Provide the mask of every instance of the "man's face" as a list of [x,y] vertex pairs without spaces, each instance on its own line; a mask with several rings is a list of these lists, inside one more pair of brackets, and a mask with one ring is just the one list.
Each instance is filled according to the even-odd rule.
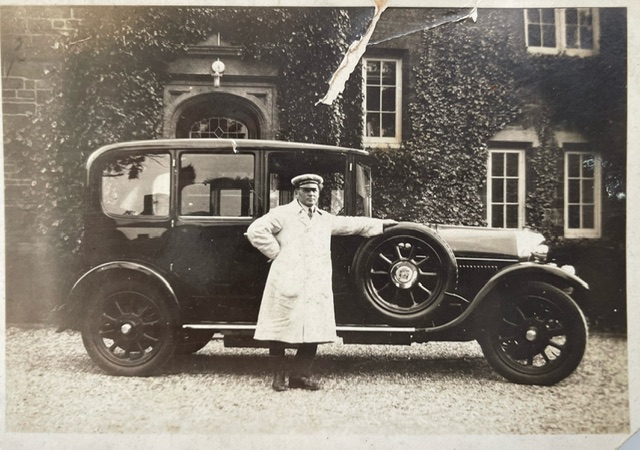
[[317,185],[307,185],[299,187],[296,191],[297,191],[298,199],[300,203],[308,208],[317,205],[319,194],[319,189]]

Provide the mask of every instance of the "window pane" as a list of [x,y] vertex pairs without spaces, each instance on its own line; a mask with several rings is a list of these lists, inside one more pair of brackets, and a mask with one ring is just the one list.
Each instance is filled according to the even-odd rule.
[[546,47],[555,48],[556,46],[556,42],[555,25],[545,25],[542,27],[543,33],[543,41],[542,46]]
[[583,206],[582,211],[582,228],[594,228],[594,207],[592,206]]
[[390,61],[386,61],[382,63],[382,84],[396,86],[396,61],[388,62]]
[[248,137],[248,129],[244,123],[235,120],[222,117],[211,117],[196,122],[192,125],[189,134],[189,138],[219,138],[240,139],[244,139]]
[[369,111],[380,111],[380,88],[373,86],[368,86],[366,92],[366,109]]
[[542,46],[542,43],[540,26],[536,24],[529,24],[528,27],[528,46],[533,47],[538,47]]
[[568,202],[571,203],[575,204],[580,203],[580,181],[578,180],[569,180],[568,188]]
[[182,154],[179,173],[180,201],[180,211],[181,215],[202,216],[209,216],[244,217],[253,215],[253,194],[254,190],[253,165],[253,155],[241,154]]
[[578,14],[577,9],[573,8],[567,8],[565,11],[565,20],[567,25],[577,25],[578,23]]
[[395,112],[396,108],[396,88],[382,87],[382,111],[388,111]]
[[492,208],[492,217],[491,226],[493,227],[497,227],[501,228],[504,227],[504,215],[503,206],[501,205],[493,205]]
[[593,22],[591,9],[581,9],[579,12],[579,17],[580,25],[583,27],[591,27]]
[[510,203],[517,203],[518,201],[518,179],[508,179],[506,180],[507,186],[507,197],[506,201]]
[[492,163],[492,171],[491,176],[502,176],[504,173],[504,153],[493,152],[491,153]]
[[358,163],[356,166],[356,216],[364,216],[371,217],[372,213],[371,171],[369,167],[364,166]]
[[157,153],[134,156],[128,155],[117,156],[106,162],[102,174],[102,195],[103,207],[107,213],[121,215],[169,216],[170,176],[170,155]]
[[505,228],[518,228],[518,205],[506,205],[506,219]]
[[506,156],[506,175],[510,177],[518,176],[518,172],[519,166],[518,162],[519,160],[519,154],[513,153],[508,153]]
[[366,136],[380,137],[380,131],[379,114],[375,113],[368,113],[366,120]]
[[395,122],[395,114],[382,114],[382,137],[393,137],[396,135]]
[[571,228],[580,228],[580,206],[576,205],[571,205],[568,209],[568,227]]
[[582,203],[594,203],[594,182],[591,178],[591,180],[582,180]]
[[555,13],[554,9],[545,8],[547,9],[541,9],[542,21],[543,23],[548,24],[555,24]]
[[528,9],[527,12],[527,21],[530,23],[539,23],[540,21],[540,16],[541,10],[539,9]]
[[367,84],[373,84],[380,85],[380,61],[376,61],[368,60],[366,68],[366,78]]
[[504,202],[505,198],[504,197],[504,184],[503,179],[499,178],[493,178],[492,181],[492,198],[491,200],[493,203]]
[[578,33],[578,28],[575,26],[571,26],[567,25],[566,28],[566,44],[568,48],[579,48]]
[[568,171],[568,177],[580,177],[580,168],[581,160],[580,155],[576,154],[570,154],[567,159]]
[[594,47],[593,32],[592,28],[581,28],[580,37],[580,47],[584,49],[593,49]]
[[593,178],[594,176],[594,165],[595,163],[593,155],[582,155],[582,176],[586,178]]

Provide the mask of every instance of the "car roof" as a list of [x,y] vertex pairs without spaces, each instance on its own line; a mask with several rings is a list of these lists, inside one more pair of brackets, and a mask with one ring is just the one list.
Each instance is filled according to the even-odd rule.
[[243,139],[215,139],[166,139],[131,141],[107,145],[100,148],[91,154],[87,162],[87,167],[91,166],[92,162],[102,154],[116,150],[133,152],[146,149],[154,149],[165,150],[177,148],[181,150],[214,149],[231,148],[235,150],[269,150],[302,151],[316,151],[341,153],[368,156],[370,152],[360,149],[328,145],[271,140]]

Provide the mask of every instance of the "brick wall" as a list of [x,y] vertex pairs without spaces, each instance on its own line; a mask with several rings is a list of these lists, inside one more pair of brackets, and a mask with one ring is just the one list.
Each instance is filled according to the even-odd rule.
[[[52,94],[49,76],[61,61],[60,49],[61,39],[73,39],[77,34],[81,20],[81,10],[67,6],[55,7],[0,7],[0,15],[2,84],[2,115],[5,135],[29,125],[30,117],[49,100]],[[30,164],[29,153],[38,150],[26,147],[18,148],[15,143],[5,141],[4,175],[5,179],[5,209],[7,238],[21,234],[29,221],[33,220],[32,214],[24,203],[23,188],[32,181],[20,178],[16,169],[20,164]]]
[[[31,117],[52,95],[50,83],[47,78],[61,61],[60,50],[60,40],[75,38],[81,21],[81,9],[67,6],[47,7],[4,7],[0,8],[0,31],[2,80],[2,117],[5,136],[30,124]],[[4,146],[5,214],[5,246],[6,260],[5,273],[6,317],[8,322],[50,322],[52,309],[63,295],[57,281],[63,268],[50,252],[50,243],[31,231],[35,222],[35,204],[26,204],[23,191],[33,181],[20,177],[17,167],[33,163],[30,158],[34,153],[42,150],[5,140]]]
[[51,89],[47,77],[59,62],[60,58],[58,51],[61,39],[76,36],[81,21],[75,8],[65,6],[57,7],[0,7],[2,42],[2,98],[3,116],[27,116],[36,112],[37,107],[45,102],[51,96]]

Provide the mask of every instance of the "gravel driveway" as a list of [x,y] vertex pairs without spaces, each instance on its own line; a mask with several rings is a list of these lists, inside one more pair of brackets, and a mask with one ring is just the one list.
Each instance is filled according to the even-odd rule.
[[[265,443],[260,436],[301,435],[308,433],[329,433],[340,436],[359,435],[365,448],[376,448],[374,436],[405,436],[409,439],[424,435],[436,436],[453,434],[496,435],[550,434],[557,435],[627,433],[629,421],[626,337],[611,335],[592,335],[582,364],[572,376],[553,387],[520,386],[504,380],[489,367],[476,343],[433,343],[409,346],[353,345],[321,345],[315,371],[323,378],[324,389],[317,392],[294,390],[275,394],[270,388],[266,349],[225,349],[220,341],[213,341],[195,355],[175,358],[160,376],[145,378],[124,378],[105,375],[87,356],[78,333],[57,333],[51,328],[37,329],[8,327],[6,334],[6,431],[24,433],[119,433],[152,434],[169,433],[172,442],[183,434],[228,436],[238,434],[253,436],[253,442]],[[321,442],[308,441],[308,447],[323,447]]]

